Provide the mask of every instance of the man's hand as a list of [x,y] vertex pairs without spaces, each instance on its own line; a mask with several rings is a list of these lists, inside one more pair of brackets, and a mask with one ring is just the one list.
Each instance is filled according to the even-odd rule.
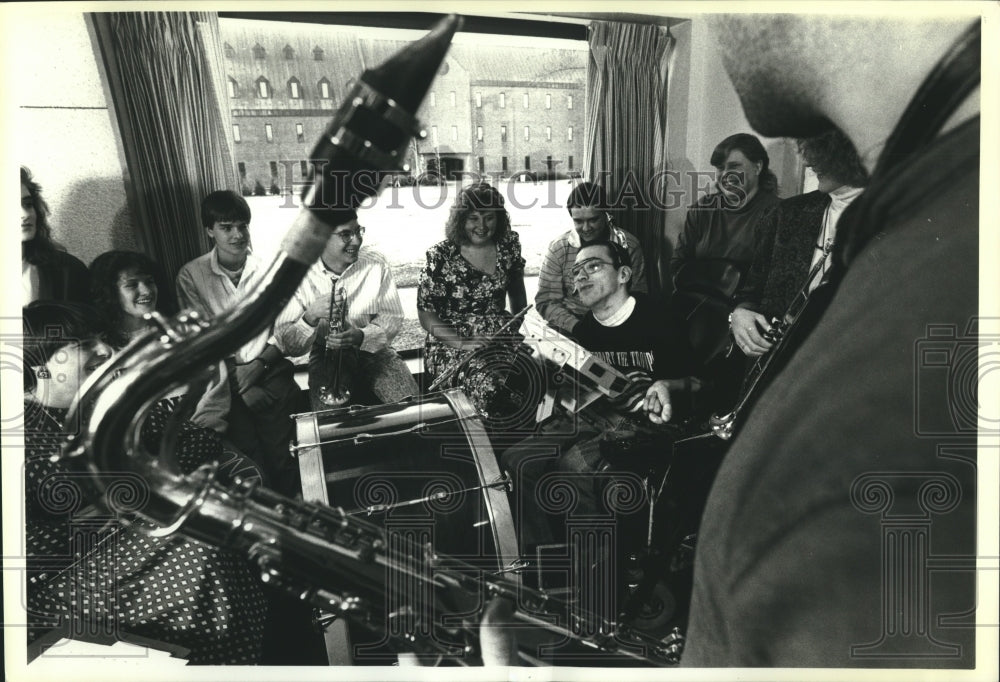
[[657,424],[663,424],[670,420],[672,413],[668,383],[666,380],[657,380],[648,388],[643,403],[643,407],[652,423]]
[[256,384],[264,372],[264,366],[262,362],[252,361],[249,363],[235,366],[235,379],[238,387],[239,393],[243,393]]
[[762,355],[771,349],[773,343],[769,341],[761,334],[770,330],[771,326],[767,319],[762,315],[746,308],[736,308],[732,313],[732,332],[738,347],[746,356],[755,357]]
[[303,319],[309,326],[316,327],[320,320],[328,318],[331,299],[331,294],[327,294],[316,299],[307,307],[303,314]]
[[359,348],[364,339],[364,334],[361,329],[353,328],[349,328],[342,332],[328,335],[326,341],[326,348],[331,349]]

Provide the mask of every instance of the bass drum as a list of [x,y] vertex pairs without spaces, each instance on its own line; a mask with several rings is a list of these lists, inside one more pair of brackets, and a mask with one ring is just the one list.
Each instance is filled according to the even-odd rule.
[[[304,500],[339,508],[386,529],[388,541],[417,542],[435,553],[457,559],[486,575],[516,567],[519,552],[507,495],[507,486],[482,423],[469,399],[459,390],[450,390],[396,403],[376,406],[356,406],[295,415],[296,442],[291,449],[298,459]],[[327,646],[331,664],[387,664],[386,652],[374,647],[351,646],[349,655],[343,652],[346,629],[338,636],[327,632]],[[516,572],[507,577],[517,580]]]

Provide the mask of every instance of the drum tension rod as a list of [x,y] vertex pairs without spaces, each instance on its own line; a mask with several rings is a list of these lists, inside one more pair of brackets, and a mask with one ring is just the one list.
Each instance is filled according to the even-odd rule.
[[423,497],[390,504],[380,504],[356,509],[345,513],[345,515],[354,516],[363,514],[369,516],[378,513],[385,513],[395,509],[422,503],[446,499],[450,496],[481,491],[488,489],[505,489],[507,484],[506,476],[502,476],[490,483],[456,490],[443,490]]

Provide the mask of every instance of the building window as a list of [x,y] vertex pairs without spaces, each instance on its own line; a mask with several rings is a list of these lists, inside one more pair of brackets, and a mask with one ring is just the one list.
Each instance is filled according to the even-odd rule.
[[301,99],[302,95],[300,85],[300,81],[294,76],[287,82],[289,98],[294,99]]
[[569,141],[573,141],[573,128],[571,125],[569,128],[568,126],[567,136],[567,140]]
[[432,91],[430,94],[430,106],[435,108],[436,104],[436,93]]
[[477,139],[478,141],[482,141],[484,136],[483,126],[477,126],[476,133]]
[[530,127],[525,125],[524,130],[524,140],[529,142],[530,138]]
[[546,126],[545,132],[546,138],[547,141],[551,141],[551,128],[550,126]]
[[267,142],[273,142],[273,132],[272,125],[268,122],[265,126],[265,137]]
[[324,50],[317,46],[313,49],[314,61],[324,61],[324,54],[325,56]]
[[552,156],[550,155],[546,157],[546,168],[548,172],[551,172],[553,168],[553,163]]
[[271,89],[268,79],[261,77],[256,80],[256,87],[259,98],[271,98]]
[[277,170],[277,161],[270,161],[269,163],[270,173],[273,178],[276,178],[278,173]]
[[456,141],[457,143],[458,137],[458,127],[456,126],[451,126],[451,137],[452,141]]
[[500,133],[501,135],[501,139],[505,141],[507,138],[507,126],[505,125],[501,125],[501,129]]
[[481,93],[477,92],[475,95],[475,105],[478,109],[482,107],[482,97]]
[[241,142],[240,128],[238,124],[233,124],[232,126],[233,132],[233,136],[234,142],[238,143]]
[[328,79],[324,77],[324,78],[320,80],[318,84],[318,88],[320,95],[322,99],[331,99],[330,91],[330,87]]
[[508,157],[506,156],[502,156],[501,161],[502,172],[506,173],[507,171],[508,173]]
[[499,92],[499,107],[501,108],[505,108],[505,93],[501,92],[500,94]]
[[569,170],[573,170],[574,166],[574,157],[570,154],[568,157],[568,168]]
[[231,77],[227,77],[227,86],[228,94],[230,98],[238,98],[238,85],[236,81]]
[[308,178],[308,165],[306,160],[300,160],[300,175],[304,178]]
[[450,102],[452,107],[456,107],[457,103],[456,91],[452,90],[454,91],[450,91]]
[[545,108],[547,109],[551,109],[551,94],[546,94],[545,97]]
[[438,143],[438,128],[436,125],[431,127],[431,132],[432,144],[437,147]]
[[224,51],[225,57],[230,59],[235,57],[235,51],[233,47],[228,43],[224,43]]
[[238,162],[238,172],[240,177],[245,179],[246,175],[246,166],[244,162]]
[[484,157],[480,156],[478,158],[478,171],[480,174],[484,173],[484,167],[485,169],[484,161]]
[[254,59],[265,59],[266,53],[265,48],[258,43],[252,48]]
[[295,57],[295,51],[291,46],[286,44],[286,45],[283,49],[283,55],[286,60],[293,60]]
[[529,97],[528,93],[524,93],[523,98],[523,108],[528,110],[529,106]]
[[297,139],[298,142],[305,142],[303,124],[299,123],[295,124]]
[[530,156],[525,156],[524,159],[524,166],[526,170],[530,170],[531,167],[530,162],[531,164]]
[[567,109],[573,109],[573,96],[568,94],[567,99]]

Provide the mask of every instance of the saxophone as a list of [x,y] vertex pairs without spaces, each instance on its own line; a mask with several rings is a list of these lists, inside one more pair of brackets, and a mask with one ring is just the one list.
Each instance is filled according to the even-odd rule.
[[[463,562],[436,554],[431,546],[399,541],[381,527],[338,509],[284,497],[250,482],[225,485],[217,478],[217,465],[206,465],[191,475],[180,475],[170,448],[179,423],[173,423],[157,454],[146,451],[139,436],[146,415],[162,394],[180,387],[205,385],[205,369],[268,327],[287,303],[337,225],[346,222],[352,208],[376,192],[384,170],[399,166],[411,137],[420,132],[414,115],[442,62],[460,19],[453,15],[442,20],[427,36],[408,46],[380,66],[364,72],[313,151],[312,181],[303,194],[303,207],[282,243],[282,249],[256,289],[245,300],[210,324],[189,310],[171,319],[152,315],[155,327],[88,378],[70,412],[81,428],[65,445],[62,456],[72,468],[84,473],[89,495],[109,507],[112,493],[108,471],[141,476],[148,486],[146,504],[135,514],[157,526],[156,535],[181,534],[191,539],[244,554],[256,564],[263,580],[285,589],[322,610],[380,633],[398,650],[447,657],[460,662],[478,661],[479,617],[497,600],[516,604],[513,621],[553,632],[571,641],[651,665],[671,665],[678,661],[683,638],[675,632],[663,640],[604,621],[594,634],[580,635],[579,619],[554,617],[558,605],[544,592],[526,589],[507,571],[486,575]],[[443,612],[455,615],[442,619],[433,616]],[[409,587],[397,593],[389,585]]]

